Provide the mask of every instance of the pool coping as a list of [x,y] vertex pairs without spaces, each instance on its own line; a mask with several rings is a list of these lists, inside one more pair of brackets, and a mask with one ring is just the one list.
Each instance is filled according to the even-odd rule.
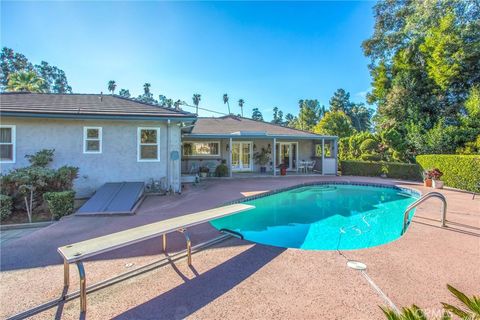
[[411,196],[420,198],[423,194],[420,190],[412,188],[403,187],[393,184],[387,184],[368,182],[344,181],[316,181],[312,182],[307,182],[287,187],[271,190],[261,193],[254,195],[241,198],[226,202],[219,206],[222,206],[241,203],[269,196],[283,192],[304,187],[320,185],[345,185],[366,186],[384,188],[396,189],[410,194]]

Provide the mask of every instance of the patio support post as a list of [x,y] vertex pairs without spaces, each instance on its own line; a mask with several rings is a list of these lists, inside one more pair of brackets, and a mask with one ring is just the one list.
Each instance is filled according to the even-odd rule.
[[335,176],[339,175],[338,174],[338,141],[336,138],[334,141],[334,149],[335,165]]
[[229,141],[229,168],[230,166],[229,174],[231,178],[233,176],[232,167],[232,151],[233,147],[232,142],[232,138],[230,138]]
[[273,144],[272,148],[273,152],[273,175],[276,176],[276,138],[273,139]]
[[324,154],[324,138],[322,138],[322,175],[324,175],[324,157],[325,159]]

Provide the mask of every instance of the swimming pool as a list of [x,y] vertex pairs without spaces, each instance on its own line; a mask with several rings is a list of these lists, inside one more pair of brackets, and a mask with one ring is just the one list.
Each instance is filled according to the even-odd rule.
[[406,208],[419,197],[419,193],[413,190],[391,186],[346,184],[335,184],[332,183],[304,186],[245,201],[243,203],[254,205],[255,209],[215,220],[210,223],[217,229],[228,229],[241,234],[245,239],[258,243],[288,248],[298,248],[308,250],[343,250],[367,248],[388,243],[397,239],[401,236],[403,224],[403,213]]

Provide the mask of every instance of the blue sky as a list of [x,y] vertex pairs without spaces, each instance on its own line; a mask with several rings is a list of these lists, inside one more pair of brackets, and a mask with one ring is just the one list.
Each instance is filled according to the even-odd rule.
[[335,89],[342,87],[350,92],[353,101],[361,102],[370,86],[370,79],[367,67],[368,63],[361,50],[361,42],[373,34],[372,2],[145,2],[136,1],[126,2],[11,2],[1,1],[1,44],[24,54],[34,63],[44,60],[63,69],[75,93],[105,93],[108,80],[116,80],[119,88],[125,88],[135,95],[142,93],[143,83],[150,82],[156,99],[160,93],[172,99],[180,99],[192,103],[193,92],[202,94],[201,106],[223,112],[227,110],[222,101],[223,93],[229,93],[232,110],[239,113],[237,101],[242,97],[246,102],[244,115],[251,115],[251,108],[258,107],[267,119],[271,119],[273,107],[277,106],[286,113],[298,114],[298,99],[317,99],[326,106]]

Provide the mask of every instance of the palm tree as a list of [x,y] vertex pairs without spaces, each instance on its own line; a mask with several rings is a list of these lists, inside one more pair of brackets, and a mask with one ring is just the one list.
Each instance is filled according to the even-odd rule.
[[33,71],[20,71],[9,75],[6,90],[12,92],[33,92],[40,93],[45,91],[42,88],[45,82],[41,77],[39,77],[37,73]]
[[201,99],[201,95],[199,94],[194,94],[192,98],[193,102],[196,107],[196,113],[198,116],[198,106]]
[[239,99],[238,103],[241,110],[241,115],[243,118],[243,106],[245,102],[243,99]]
[[172,108],[173,102],[173,100],[171,99],[166,99],[165,103],[168,108]]
[[109,91],[113,94],[114,94],[116,87],[117,86],[115,81],[114,80],[110,80],[108,83],[108,91]]
[[231,114],[229,104],[229,99],[228,94],[224,94],[223,96],[223,100],[224,104],[227,104],[228,108],[228,114]]
[[181,106],[182,102],[181,100],[177,100],[174,104],[175,109],[178,110],[180,109],[180,104]]
[[143,87],[144,88],[144,92],[145,96],[149,96],[150,94],[150,90],[151,84],[149,83],[145,83]]

